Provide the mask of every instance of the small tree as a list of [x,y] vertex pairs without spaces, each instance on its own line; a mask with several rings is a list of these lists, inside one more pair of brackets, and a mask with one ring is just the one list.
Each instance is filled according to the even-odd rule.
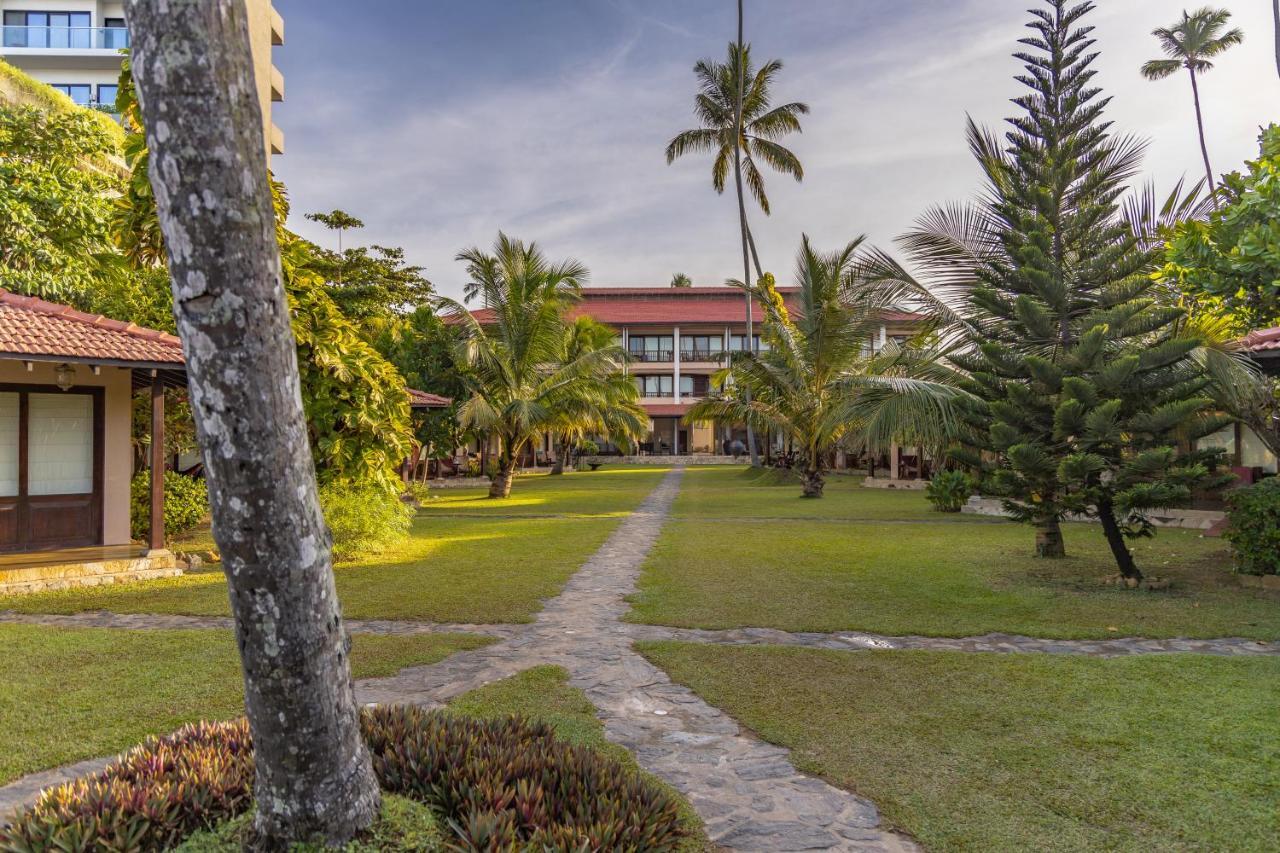
[[688,288],[692,287],[692,280],[686,273],[675,273],[672,278],[670,284],[671,288]]
[[177,325],[187,359],[197,431],[205,462],[215,537],[222,555],[243,669],[246,711],[254,739],[256,831],[264,847],[283,850],[294,842],[317,840],[337,847],[370,826],[378,812],[381,795],[362,736],[348,660],[349,644],[334,586],[328,535],[321,516],[300,391],[296,351],[285,293],[243,0],[127,0],[126,9],[134,46],[134,72],[148,135],[151,181],[168,252]]

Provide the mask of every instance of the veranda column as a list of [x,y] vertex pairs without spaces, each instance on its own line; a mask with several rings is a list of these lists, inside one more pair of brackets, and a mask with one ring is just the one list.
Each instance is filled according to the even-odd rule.
[[[677,405],[681,402],[681,349],[680,326],[675,326],[673,330],[673,363],[674,367],[673,384],[673,394],[674,400]],[[674,420],[673,431],[672,451],[673,455],[679,455],[680,451],[679,436],[680,416],[677,412]]]
[[149,551],[154,552],[165,550],[166,546],[163,522],[164,514],[164,402],[163,384],[157,371],[152,378],[150,393],[151,402],[150,493],[150,514],[148,543]]

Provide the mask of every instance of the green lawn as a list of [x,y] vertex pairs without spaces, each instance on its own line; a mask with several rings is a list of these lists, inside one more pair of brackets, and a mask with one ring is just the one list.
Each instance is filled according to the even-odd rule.
[[889,823],[907,831],[933,850],[1274,850],[1280,834],[1280,760],[1276,699],[1280,694],[1280,658],[1225,659],[1191,655],[1106,659],[1041,655],[1005,655],[940,652],[833,652],[788,648],[656,643],[641,645],[645,656],[769,741],[789,747],[798,766],[874,800]]
[[510,515],[534,516],[541,515],[566,515],[596,517],[619,517],[633,510],[651,492],[670,469],[656,466],[607,466],[596,472],[570,472],[563,475],[531,474],[518,476],[509,499],[495,500],[487,498],[487,489],[477,488],[458,489],[450,488],[433,489],[420,511],[424,514],[462,514],[479,516]]
[[[60,629],[38,626],[0,624],[0,686],[0,729],[5,749],[0,750],[0,785],[31,772],[124,750],[151,734],[165,733],[193,720],[228,718],[243,713],[241,674],[237,649],[230,630],[150,630]],[[407,666],[434,663],[457,651],[483,646],[489,640],[471,635],[355,635],[350,663],[356,678],[389,676]]]
[[1098,527],[1084,523],[1064,526],[1069,558],[1052,562],[1031,557],[1033,533],[1014,522],[932,513],[922,493],[861,489],[851,478],[835,480],[823,501],[801,500],[796,485],[761,485],[738,469],[691,469],[686,475],[677,507],[681,517],[669,522],[645,565],[629,618],[641,622],[698,628],[767,627],[799,631],[863,630],[882,633],[962,636],[996,631],[1062,638],[1093,638],[1113,636],[1186,637],[1242,636],[1260,639],[1280,638],[1280,593],[1240,588],[1229,570],[1230,558],[1224,542],[1184,530],[1163,530],[1154,538],[1132,543],[1139,562],[1148,572],[1174,580],[1169,592],[1134,591],[1101,586],[1099,579],[1116,571]]
[[[466,693],[448,703],[449,710],[463,715],[487,718],[515,715],[544,722],[553,727],[558,736],[578,745],[605,752],[636,772],[644,774],[631,753],[622,746],[607,741],[593,705],[583,692],[568,685],[568,673],[562,668],[548,665],[531,668],[513,676]],[[713,849],[705,837],[700,819],[680,795],[656,777],[649,775],[651,780],[669,790],[683,804],[682,819],[691,836],[681,850],[689,853]]]
[[[616,519],[568,518],[488,519],[420,516],[414,523],[411,539],[393,551],[361,561],[339,565],[334,574],[346,618],[500,623],[530,621],[544,599],[556,595],[567,579],[604,541],[618,523]],[[0,608],[35,613],[69,613],[92,610],[120,612],[225,615],[230,612],[224,578],[219,568],[171,579],[132,584],[50,592],[0,599]]]

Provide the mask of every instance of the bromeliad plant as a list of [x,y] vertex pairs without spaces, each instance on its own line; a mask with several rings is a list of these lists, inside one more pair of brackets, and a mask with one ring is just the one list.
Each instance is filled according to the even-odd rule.
[[621,347],[615,345],[571,351],[566,345],[565,310],[578,298],[589,271],[574,259],[551,264],[536,246],[499,234],[492,255],[474,247],[459,254],[471,278],[466,291],[467,300],[481,296],[489,315],[483,325],[459,302],[441,296],[437,301],[464,330],[456,361],[467,367],[461,376],[470,396],[459,408],[459,421],[463,428],[499,439],[498,457],[489,497],[504,498],[510,494],[518,457],[532,439],[548,432],[565,432],[570,424],[597,424],[626,413],[623,396],[630,393],[630,417],[643,417],[634,403],[636,390],[622,374],[626,356]]
[[717,380],[731,382],[731,392],[696,403],[685,419],[745,422],[783,432],[800,450],[804,478],[803,497],[822,497],[829,455],[843,438],[855,434],[866,447],[884,446],[896,438],[934,445],[944,441],[957,424],[958,375],[936,359],[933,349],[920,343],[873,352],[872,341],[877,337],[892,302],[888,289],[860,278],[859,238],[835,253],[816,251],[805,236],[797,258],[798,303],[790,313],[767,284],[751,291],[763,311],[762,331],[771,346],[764,352],[738,354]]

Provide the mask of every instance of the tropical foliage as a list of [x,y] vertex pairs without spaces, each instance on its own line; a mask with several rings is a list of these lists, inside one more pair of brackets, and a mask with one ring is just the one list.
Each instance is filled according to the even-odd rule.
[[1234,172],[1223,176],[1219,208],[1205,220],[1188,220],[1178,225],[1169,238],[1166,263],[1159,274],[1194,308],[1227,317],[1235,334],[1280,325],[1280,126],[1272,124],[1261,133],[1259,158],[1246,163],[1246,173]]
[[605,410],[616,403],[623,386],[617,381],[626,354],[616,345],[570,354],[566,352],[565,310],[578,298],[589,271],[574,259],[552,264],[534,243],[527,244],[500,233],[490,254],[474,247],[457,255],[468,269],[467,298],[481,297],[489,315],[483,325],[461,303],[441,297],[438,302],[464,330],[456,361],[466,368],[461,375],[470,397],[459,407],[459,420],[463,427],[497,440],[500,449],[489,497],[502,498],[509,496],[519,455],[536,436],[566,429],[566,422],[596,422],[605,418]]
[[956,458],[985,473],[984,488],[1004,498],[1005,508],[1017,519],[1037,527],[1037,553],[1051,558],[1064,555],[1059,521],[1074,513],[1097,516],[1123,575],[1141,578],[1124,537],[1151,535],[1150,510],[1186,502],[1194,489],[1220,482],[1211,472],[1213,459],[1179,449],[1221,427],[1226,419],[1212,413],[1207,378],[1195,356],[1203,344],[1180,308],[1159,303],[1153,276],[1161,249],[1148,224],[1132,221],[1117,204],[1138,168],[1143,146],[1132,139],[1113,135],[1101,115],[1107,102],[1093,85],[1094,42],[1080,21],[1094,6],[1051,0],[1031,12],[1034,35],[1022,41],[1031,49],[1017,54],[1027,70],[1019,79],[1030,90],[1015,101],[1022,109],[1003,140],[969,123],[969,143],[987,180],[981,203],[934,209],[902,241],[928,285],[913,279],[884,256],[878,259],[877,275],[897,282],[950,318],[959,341],[950,359],[969,373],[965,445]]
[[109,230],[110,193],[118,187],[119,176],[108,160],[115,151],[115,140],[89,110],[48,111],[31,106],[0,105],[0,204],[0,287],[16,292],[62,301],[83,301],[116,269],[117,261]]
[[899,438],[940,445],[956,425],[957,375],[940,364],[926,346],[891,347],[873,353],[871,344],[884,322],[884,312],[892,306],[893,288],[859,277],[859,238],[832,254],[816,251],[805,236],[797,258],[796,279],[799,284],[795,310],[789,314],[767,279],[751,292],[763,310],[762,330],[772,344],[766,351],[739,353],[718,379],[732,383],[730,392],[695,404],[685,419],[747,422],[780,432],[800,448],[804,478],[803,497],[821,498],[830,456],[839,441],[852,436],[863,446],[882,447]]

